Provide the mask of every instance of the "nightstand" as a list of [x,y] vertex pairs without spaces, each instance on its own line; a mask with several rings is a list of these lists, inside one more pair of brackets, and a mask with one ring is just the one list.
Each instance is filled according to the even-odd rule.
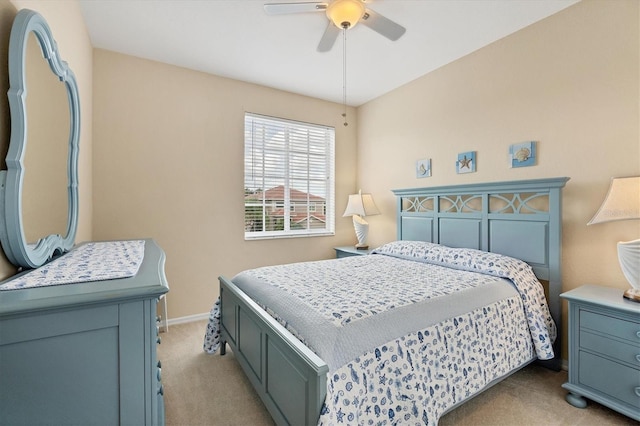
[[640,422],[640,304],[622,298],[623,290],[619,289],[590,285],[586,285],[560,295],[568,301],[568,334],[569,368],[568,381],[561,386],[571,392],[566,395],[566,399],[570,404],[580,408],[586,407],[585,397],[598,402]]
[[339,247],[333,247],[336,252],[336,258],[341,258],[353,256],[364,255],[370,254],[374,249],[361,250],[357,249],[353,246],[343,246]]

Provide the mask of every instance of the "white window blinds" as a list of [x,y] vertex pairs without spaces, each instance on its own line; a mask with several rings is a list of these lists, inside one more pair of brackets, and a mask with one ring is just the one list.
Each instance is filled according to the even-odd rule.
[[333,234],[335,221],[334,204],[334,157],[335,129],[330,127],[246,113],[245,118],[244,181],[245,229],[245,239],[299,236],[309,236]]

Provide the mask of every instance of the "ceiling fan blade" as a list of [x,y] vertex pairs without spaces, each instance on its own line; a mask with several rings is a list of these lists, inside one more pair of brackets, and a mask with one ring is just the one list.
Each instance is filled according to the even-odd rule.
[[323,2],[299,2],[295,3],[268,3],[264,4],[264,9],[267,14],[272,15],[302,13],[310,12],[325,11],[327,7],[327,3]]
[[407,31],[404,27],[377,13],[370,9],[366,9],[365,13],[360,22],[364,25],[393,41],[397,40]]
[[326,52],[330,50],[333,46],[341,31],[338,27],[337,27],[331,22],[329,22],[317,48],[317,52]]

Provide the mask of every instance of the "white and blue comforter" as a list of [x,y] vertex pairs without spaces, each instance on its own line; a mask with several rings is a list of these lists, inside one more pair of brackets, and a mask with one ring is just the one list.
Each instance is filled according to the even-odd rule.
[[[329,367],[328,389],[319,424],[435,424],[446,410],[483,389],[487,384],[536,357],[546,360],[553,357],[552,343],[557,332],[547,307],[542,287],[527,264],[516,259],[475,250],[449,248],[429,243],[399,241],[377,248],[374,255],[260,268],[239,273],[232,281],[322,358]],[[216,305],[213,309],[205,340],[205,350],[213,353],[217,348],[219,316]]]

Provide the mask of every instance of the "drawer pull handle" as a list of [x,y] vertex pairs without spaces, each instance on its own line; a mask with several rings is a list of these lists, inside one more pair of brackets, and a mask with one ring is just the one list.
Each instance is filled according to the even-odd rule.
[[635,389],[634,390],[636,395],[640,397],[640,387],[635,387]]
[[640,362],[640,354],[637,354],[635,357],[638,362]]
[[640,337],[640,331],[637,331],[636,334],[639,339]]

